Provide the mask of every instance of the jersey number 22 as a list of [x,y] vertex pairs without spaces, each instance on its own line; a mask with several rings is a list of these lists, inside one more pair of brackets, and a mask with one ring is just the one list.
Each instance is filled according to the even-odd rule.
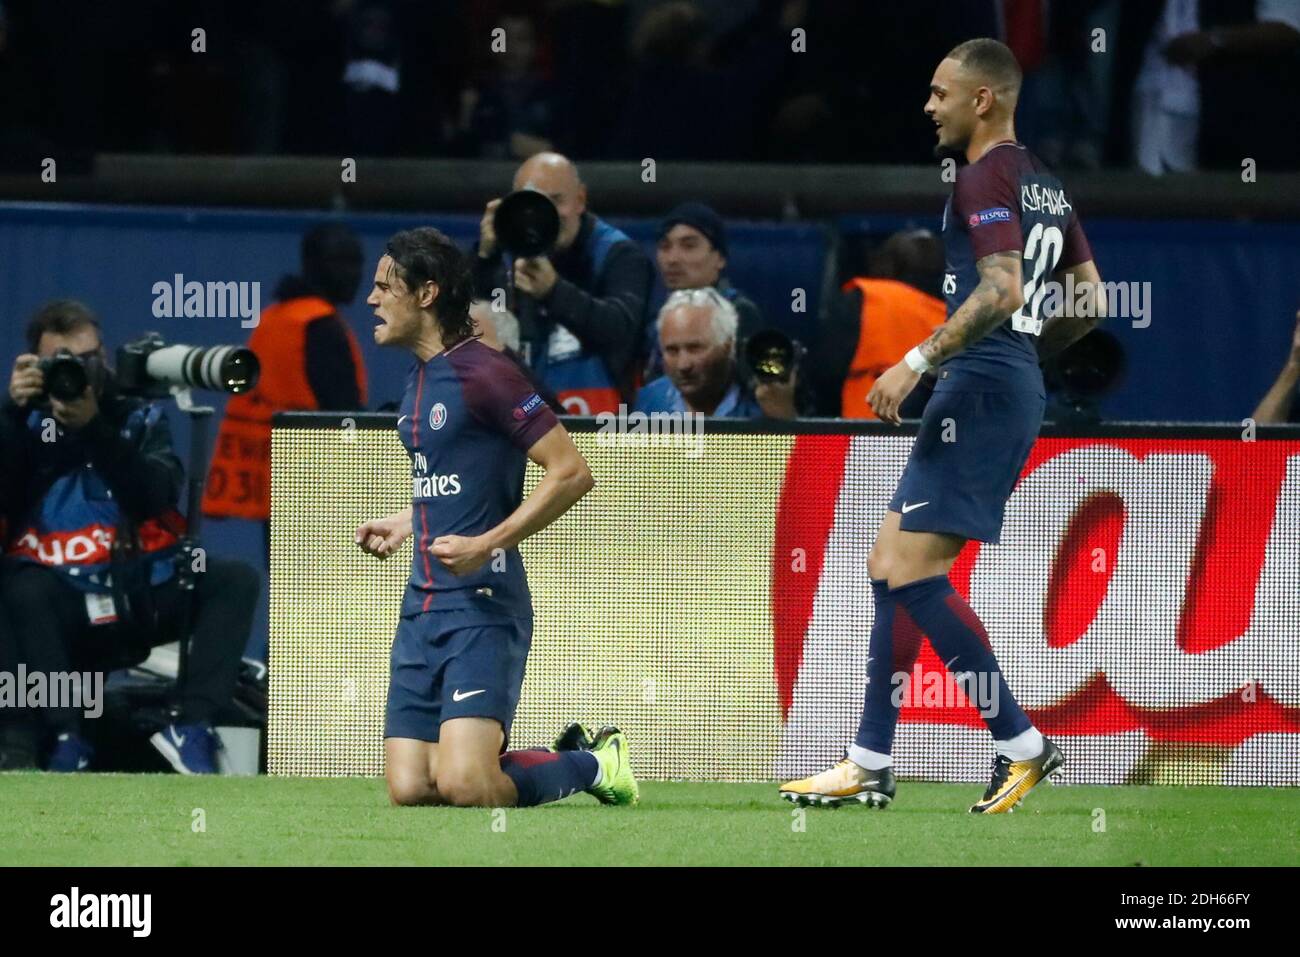
[[1040,306],[1046,291],[1043,277],[1052,275],[1063,250],[1064,238],[1061,228],[1038,223],[1032,229],[1026,241],[1023,260],[1030,267],[1031,275],[1024,285],[1022,307],[1010,317],[1013,330],[1037,336],[1041,333],[1043,322],[1039,315]]

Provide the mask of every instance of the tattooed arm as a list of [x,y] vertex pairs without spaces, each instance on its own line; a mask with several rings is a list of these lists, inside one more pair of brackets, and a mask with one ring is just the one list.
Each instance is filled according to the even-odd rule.
[[[1003,251],[983,257],[976,263],[980,278],[977,287],[948,320],[918,347],[921,354],[931,365],[937,365],[962,351],[994,330],[1023,304],[1023,287],[1021,271],[1021,254],[1017,251]],[[898,408],[920,378],[905,362],[900,362],[880,376],[868,396],[869,403],[881,420],[899,424]]]
[[937,366],[985,336],[1007,319],[1023,305],[1023,287],[1021,275],[1021,255],[1017,250],[992,254],[981,259],[976,264],[980,277],[978,286],[947,321],[919,346],[922,356],[933,366]]

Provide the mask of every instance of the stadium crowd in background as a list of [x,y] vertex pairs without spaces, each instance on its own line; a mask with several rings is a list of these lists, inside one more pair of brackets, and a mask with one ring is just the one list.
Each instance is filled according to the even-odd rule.
[[[659,224],[657,232],[656,259],[661,281],[668,291],[713,287],[734,306],[738,317],[736,342],[742,344],[765,325],[757,305],[732,284],[726,275],[728,248],[725,222],[713,209],[701,202],[685,202],[672,209]],[[663,371],[657,328],[650,328],[647,349],[650,358],[647,364],[646,379],[652,379]]]
[[[292,0],[265,0],[254,7],[211,0],[185,5],[156,0],[109,6],[88,0],[4,0],[0,23],[0,75],[11,92],[0,115],[3,162],[25,166],[40,156],[132,152],[524,158],[550,148],[580,160],[641,158],[875,163],[912,162],[929,151],[931,131],[915,104],[892,90],[925,88],[931,63],[966,36],[999,36],[1013,49],[1026,74],[1020,117],[1022,139],[1053,166],[1237,169],[1239,130],[1257,132],[1255,159],[1276,168],[1300,168],[1300,126],[1294,97],[1253,96],[1253,91],[1294,89],[1300,76],[1300,5],[1288,0],[923,0],[891,6],[888,18],[859,0],[351,0],[304,5]],[[193,51],[195,28],[204,29],[201,55]],[[791,38],[795,28],[806,30],[802,47]]]

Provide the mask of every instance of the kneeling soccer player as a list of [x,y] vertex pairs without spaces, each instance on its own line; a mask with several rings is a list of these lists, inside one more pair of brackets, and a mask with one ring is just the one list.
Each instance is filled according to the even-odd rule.
[[[393,554],[410,535],[416,536],[412,567],[392,652],[385,733],[386,777],[391,801],[397,805],[532,806],[586,791],[605,804],[635,804],[639,796],[622,733],[605,728],[590,749],[503,751],[521,690],[532,629],[532,606],[518,543],[557,519],[593,487],[591,472],[563,426],[510,359],[475,338],[468,311],[472,293],[471,273],[464,255],[437,229],[419,228],[394,234],[378,264],[368,304],[374,309],[376,344],[407,348],[416,355],[408,377],[397,430],[412,462],[412,508],[359,526],[354,541],[380,560]],[[525,501],[521,495],[527,455],[544,470],[544,477]]]

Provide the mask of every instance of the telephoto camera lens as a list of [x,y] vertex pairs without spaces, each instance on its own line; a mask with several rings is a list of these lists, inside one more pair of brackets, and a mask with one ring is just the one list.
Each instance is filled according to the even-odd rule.
[[174,345],[159,348],[149,354],[146,361],[147,372],[152,379],[190,387],[237,394],[249,391],[256,385],[260,370],[258,359],[252,351],[244,347],[227,345],[208,347]]

